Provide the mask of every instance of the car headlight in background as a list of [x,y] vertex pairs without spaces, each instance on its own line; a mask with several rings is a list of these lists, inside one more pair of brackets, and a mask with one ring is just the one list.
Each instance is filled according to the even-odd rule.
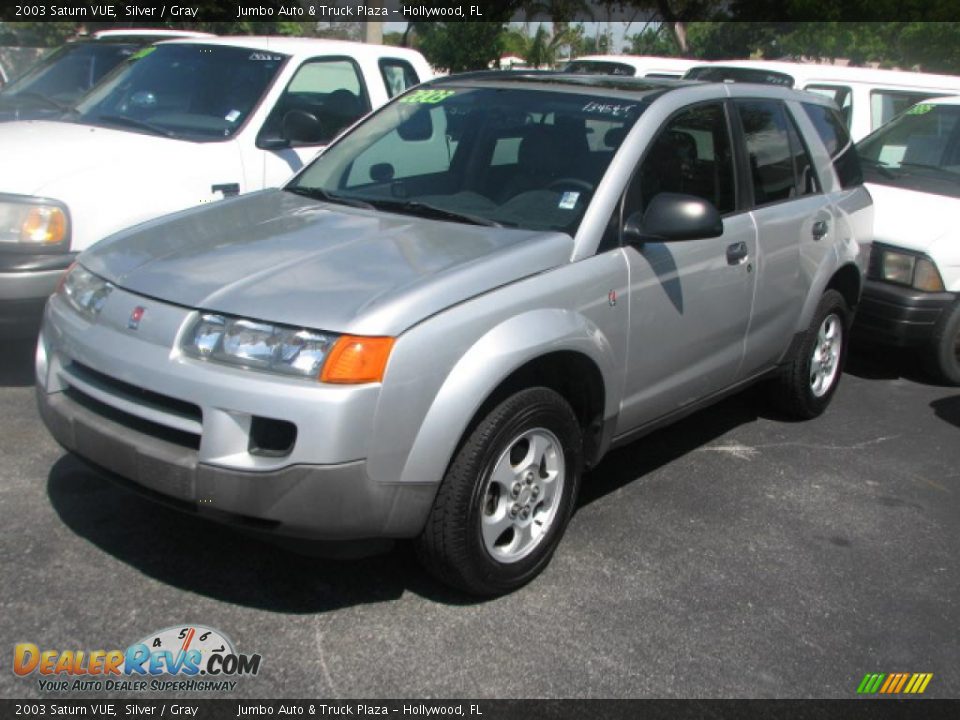
[[58,292],[75,310],[91,320],[98,315],[114,287],[111,283],[92,273],[79,264],[74,263],[64,276],[58,288]]
[[13,200],[4,197],[0,202],[0,243],[14,243],[27,246],[46,247],[62,244],[68,239],[69,221],[65,208],[57,204],[29,198]]
[[897,250],[874,244],[869,276],[874,279],[902,285],[929,292],[944,292],[943,282],[934,262],[924,255]]

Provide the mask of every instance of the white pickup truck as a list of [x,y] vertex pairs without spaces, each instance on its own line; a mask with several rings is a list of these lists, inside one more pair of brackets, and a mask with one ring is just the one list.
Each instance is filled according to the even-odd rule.
[[11,122],[0,126],[0,312],[0,330],[4,337],[35,333],[45,301],[76,253],[115,231],[170,213],[238,194],[279,185],[300,168],[341,131],[406,88],[433,76],[422,55],[409,49],[339,41],[272,37],[224,37],[170,41],[142,49],[58,121]]

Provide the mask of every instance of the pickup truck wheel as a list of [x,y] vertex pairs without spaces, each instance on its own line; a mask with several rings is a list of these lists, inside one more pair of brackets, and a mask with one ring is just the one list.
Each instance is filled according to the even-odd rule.
[[784,413],[798,419],[809,419],[820,415],[827,407],[838,385],[847,349],[847,339],[850,313],[845,300],[839,292],[828,289],[821,298],[810,325],[798,347],[797,351],[778,379],[777,404]]
[[960,385],[960,302],[957,302],[943,314],[934,329],[931,345],[925,358],[926,370],[937,379],[952,385]]
[[547,565],[571,516],[579,484],[582,460],[581,426],[569,404],[554,390],[538,387],[520,391],[499,404],[475,427],[461,447],[443,479],[423,533],[418,540],[418,554],[425,567],[440,580],[473,594],[491,596],[511,591],[530,581]]

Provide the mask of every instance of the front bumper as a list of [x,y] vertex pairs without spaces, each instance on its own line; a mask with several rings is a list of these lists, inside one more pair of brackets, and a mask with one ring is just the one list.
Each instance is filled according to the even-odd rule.
[[61,277],[74,258],[74,254],[60,255],[34,255],[2,253],[0,257],[0,333],[7,338],[34,337],[39,329],[46,300],[54,292]]
[[[133,295],[116,288],[95,323],[80,317],[57,295],[49,302],[37,352],[38,402],[42,418],[52,434],[68,451],[127,480],[134,488],[168,504],[218,520],[289,536],[331,540],[413,537],[421,531],[435,495],[437,483],[403,483],[371,478],[366,464],[379,386],[325,386],[319,383],[232,368],[182,357],[176,349],[181,332],[196,316],[196,312]],[[295,440],[281,452],[262,453],[253,441],[256,421],[263,418],[296,426]],[[138,328],[127,327],[131,307],[147,307]]]
[[941,316],[958,298],[953,292],[931,293],[867,279],[857,312],[854,330],[862,338],[902,347],[921,346],[930,340],[935,326]]
[[168,505],[226,523],[289,536],[330,540],[413,537],[420,532],[433,500],[435,487],[418,484],[386,484],[370,481],[363,461],[324,466],[296,465],[269,472],[246,472],[221,468],[198,462],[195,450],[136,430],[94,409],[68,392],[47,393],[38,387],[37,398],[41,416],[54,438],[66,449],[124,479],[130,487]]

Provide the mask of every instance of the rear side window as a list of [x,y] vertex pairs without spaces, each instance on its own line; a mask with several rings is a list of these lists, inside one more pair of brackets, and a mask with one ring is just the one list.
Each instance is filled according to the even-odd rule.
[[392,98],[413,86],[419,84],[420,80],[412,65],[406,61],[394,58],[383,58],[378,62],[388,96]]
[[803,109],[813,124],[830,157],[842,187],[847,188],[862,184],[863,178],[858,155],[844,123],[835,110],[825,106],[809,103],[802,103]]
[[809,166],[809,159],[802,147],[796,148],[791,140],[791,132],[796,133],[789,123],[784,106],[779,101],[751,100],[736,103],[744,133],[754,193],[755,205],[759,206],[790,199],[816,190],[803,175],[803,165]]

